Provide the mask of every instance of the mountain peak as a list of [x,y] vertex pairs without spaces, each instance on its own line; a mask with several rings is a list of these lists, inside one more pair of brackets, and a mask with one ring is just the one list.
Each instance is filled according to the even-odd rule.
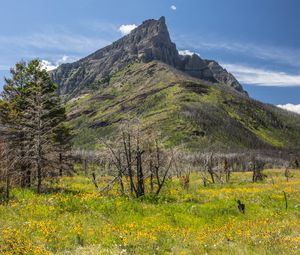
[[137,37],[141,40],[148,40],[153,38],[151,37],[159,37],[160,40],[165,40],[166,43],[171,43],[171,41],[164,15],[161,18],[157,20],[153,19],[149,19],[145,21],[140,25],[138,27],[131,31],[132,32],[126,36],[129,37]]
[[166,28],[166,20],[165,16],[161,16],[158,20],[153,19],[149,19],[142,22],[142,25],[147,25],[155,23],[158,24],[164,25]]
[[166,21],[165,16],[161,16],[159,19],[159,22],[166,23]]
[[179,64],[179,57],[177,49],[175,44],[171,41],[168,29],[165,21],[165,17],[162,16],[158,21],[153,19],[145,21],[128,35],[128,39],[130,40],[130,44],[137,47],[138,55],[139,58],[146,62],[154,60],[158,60],[178,68]]
[[241,86],[235,78],[220,66],[216,66],[208,61],[201,59],[198,55],[190,56],[180,56],[175,44],[171,40],[164,15],[157,20],[153,19],[146,20],[129,34],[109,45],[74,63],[62,65],[52,72],[52,76],[54,80],[59,86],[59,94],[68,96],[66,98],[71,98],[85,90],[90,86],[95,85],[105,77],[109,76],[133,62],[137,60],[148,62],[155,60],[160,61],[187,73],[192,76],[201,79],[207,80],[213,82],[220,82],[232,87],[241,92],[244,92]]

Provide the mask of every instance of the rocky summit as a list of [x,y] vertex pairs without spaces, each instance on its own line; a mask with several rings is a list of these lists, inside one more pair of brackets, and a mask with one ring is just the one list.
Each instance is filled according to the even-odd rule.
[[146,63],[155,60],[160,61],[169,65],[194,77],[215,83],[221,83],[229,86],[244,94],[247,94],[233,75],[229,73],[215,61],[202,59],[196,54],[183,56],[179,54],[175,44],[171,41],[164,16],[157,20],[152,19],[145,21],[130,33],[117,41],[109,45],[74,63],[63,64],[52,72],[52,77],[59,86],[59,93],[67,99],[70,99],[93,87],[107,79],[113,74],[135,61],[141,61]]

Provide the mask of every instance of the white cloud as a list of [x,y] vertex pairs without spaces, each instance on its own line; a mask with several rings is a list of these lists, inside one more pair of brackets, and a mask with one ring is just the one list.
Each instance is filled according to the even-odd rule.
[[294,112],[300,114],[300,104],[286,104],[284,105],[276,105],[279,107],[283,109],[287,109],[286,110]]
[[121,25],[119,29],[119,31],[123,34],[121,35],[126,35],[130,33],[131,31],[137,27],[137,25],[133,24],[129,24],[125,25]]
[[228,71],[234,74],[238,81],[245,84],[249,84],[261,86],[268,86],[287,87],[300,86],[300,75],[296,75],[290,74],[283,72],[279,72],[271,70],[260,69],[242,65],[232,64],[222,64]]
[[44,68],[46,71],[50,71],[55,69],[58,67],[49,61],[45,60],[41,60],[41,64],[43,70]]
[[180,50],[178,51],[180,55],[186,56],[187,55],[191,56],[195,54],[199,56],[200,56],[198,53],[190,51],[191,50]]
[[178,10],[177,9],[177,7],[175,5],[171,5],[170,9],[174,11]]
[[42,68],[46,69],[48,71],[54,70],[55,69],[60,65],[64,63],[68,63],[73,62],[77,60],[77,58],[64,55],[65,56],[63,56],[54,63],[48,60],[41,60],[41,62]]

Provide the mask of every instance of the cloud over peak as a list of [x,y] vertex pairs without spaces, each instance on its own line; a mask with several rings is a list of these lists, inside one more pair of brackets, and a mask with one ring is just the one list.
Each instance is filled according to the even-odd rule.
[[50,71],[56,69],[57,67],[58,66],[54,64],[47,60],[41,60],[41,65],[43,70],[44,68],[46,71]]
[[54,62],[52,62],[48,60],[41,60],[41,62],[42,68],[48,71],[54,70],[55,69],[60,65],[64,63],[69,63],[74,61],[78,59],[77,58],[64,55],[61,58]]
[[186,55],[191,56],[195,54],[199,56],[200,56],[198,53],[190,51],[191,50],[180,50],[178,51],[180,55],[184,56],[188,56]]
[[290,104],[280,105],[276,105],[279,107],[286,110],[294,112],[300,114],[300,104],[292,104],[288,103]]
[[121,35],[126,35],[130,33],[131,31],[137,27],[137,25],[133,24],[124,24],[120,26],[119,29],[119,31],[123,34]]

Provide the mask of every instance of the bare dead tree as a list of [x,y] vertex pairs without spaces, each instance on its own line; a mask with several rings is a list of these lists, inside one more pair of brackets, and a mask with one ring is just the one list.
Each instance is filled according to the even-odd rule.
[[289,181],[290,173],[289,169],[289,165],[288,162],[285,166],[284,176],[285,176],[287,183]]
[[257,157],[253,156],[251,162],[251,166],[253,174],[252,179],[253,182],[262,181],[267,177],[262,171],[264,170],[265,162],[261,159]]
[[186,190],[190,189],[189,188],[190,178],[190,173],[186,173],[188,174],[181,176],[180,180],[181,182],[182,187]]
[[231,171],[230,170],[230,166],[229,162],[227,158],[225,158],[224,161],[224,171],[226,178],[226,182],[229,182],[230,178]]
[[92,179],[94,184],[97,190],[99,188],[97,182],[95,173],[92,173]]
[[163,154],[159,146],[159,144],[157,140],[155,142],[156,149],[155,152],[156,161],[155,162],[155,167],[154,165],[156,179],[157,185],[158,186],[156,191],[155,193],[157,196],[160,192],[164,184],[168,173],[172,165],[173,159],[173,153],[172,151],[172,155],[169,160],[169,163],[166,164],[166,159],[162,160],[162,156]]
[[[124,166],[124,159],[123,159],[121,150],[118,148],[113,148],[113,146],[103,140],[101,140],[106,146],[109,150],[111,157],[111,159],[109,159],[115,166],[117,170],[117,174],[115,178],[111,184],[112,184],[117,180],[119,181],[121,194],[125,194],[125,191],[123,181],[123,177],[125,173],[126,168]],[[107,190],[106,188],[103,190]],[[112,174],[111,172],[110,174]]]
[[[166,182],[167,176],[172,165],[173,158],[172,153],[166,151],[161,148],[157,139],[151,133],[149,134],[142,133],[137,127],[136,129],[126,126],[122,128],[119,136],[112,142],[100,140],[108,150],[116,171],[115,173],[118,177],[121,191],[125,195],[126,189],[123,180],[128,180],[130,193],[132,195],[134,194],[137,198],[145,195],[150,189],[150,193],[157,195],[161,192],[162,188]],[[149,182],[149,190],[145,185],[145,181]]]
[[215,174],[213,170],[213,153],[212,153],[206,157],[206,167],[207,171],[210,175],[212,183],[215,183]]
[[133,161],[132,152],[133,154],[132,148],[132,144],[131,139],[132,141],[132,136],[130,132],[127,132],[123,131],[122,134],[122,139],[123,145],[126,161],[127,174],[129,178],[130,182],[130,190],[132,194],[133,192],[136,194],[137,194],[137,190],[134,183],[132,165],[133,165]]

